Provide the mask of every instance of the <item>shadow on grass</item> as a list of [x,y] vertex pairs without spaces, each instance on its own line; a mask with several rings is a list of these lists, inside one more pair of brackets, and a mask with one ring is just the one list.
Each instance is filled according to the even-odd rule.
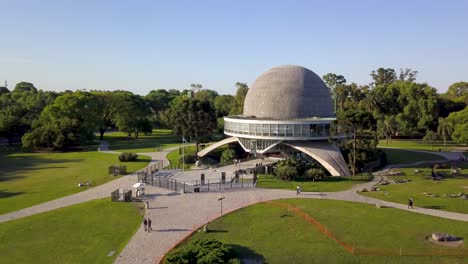
[[162,232],[175,232],[188,231],[192,231],[188,229],[158,229],[160,230],[155,230],[153,231]]
[[[83,159],[46,159],[34,154],[26,154],[20,156],[0,155],[0,167],[2,168],[0,172],[0,182],[21,179],[25,177],[20,174],[32,170],[52,169],[57,168],[65,168],[61,166],[53,166],[53,164],[59,164],[72,162],[77,163],[83,161]],[[42,166],[38,168],[39,164]]]
[[260,263],[267,264],[263,255],[262,255],[247,247],[239,245],[232,244],[228,244],[233,248],[233,250],[238,258],[242,260],[242,263]]
[[208,233],[226,233],[229,231],[225,230],[218,230],[208,229]]
[[293,217],[292,215],[288,214],[284,214],[280,216],[280,218]]
[[14,196],[24,194],[24,192],[8,192],[4,190],[0,190],[0,199],[3,198],[13,197]]
[[428,205],[430,206],[421,206],[421,208],[430,209],[440,210],[446,208],[446,206],[432,205]]

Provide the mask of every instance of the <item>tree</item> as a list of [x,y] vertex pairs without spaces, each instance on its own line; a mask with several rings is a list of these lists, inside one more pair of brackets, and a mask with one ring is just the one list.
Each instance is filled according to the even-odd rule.
[[194,94],[194,98],[201,101],[207,101],[213,104],[216,98],[219,96],[217,92],[213,90],[205,89],[199,91]]
[[324,171],[319,168],[311,168],[306,171],[306,176],[314,181],[319,180],[320,180],[324,179],[326,175],[325,175]]
[[141,96],[134,94],[130,92],[120,91],[114,95],[117,97],[115,98],[118,109],[115,116],[115,124],[119,129],[121,131],[126,132],[130,136],[133,134],[137,139],[139,137],[140,133],[149,134],[152,132],[152,126],[150,121],[148,117],[150,112],[150,111],[145,101]]
[[344,76],[343,75],[339,75],[332,73],[328,73],[322,77],[327,86],[330,88],[332,94],[333,92],[334,94],[336,87],[337,87],[341,85],[346,84],[346,80]]
[[221,163],[223,164],[227,164],[231,163],[234,159],[236,155],[235,151],[232,149],[227,149],[223,151],[221,155]]
[[2,94],[9,93],[10,93],[9,89],[7,87],[1,86],[0,87],[0,97]]
[[414,82],[418,73],[418,71],[414,71],[408,68],[403,69],[405,70],[401,69],[400,68],[399,80],[402,81]]
[[444,141],[444,146],[445,150],[447,147],[447,143],[446,145],[447,138],[450,138],[453,131],[453,124],[445,119],[443,118],[439,118],[439,124],[437,129],[437,133],[441,136]]
[[235,101],[230,112],[230,115],[238,115],[243,113],[244,104],[245,98],[249,89],[246,83],[242,83],[238,82],[236,83],[237,91],[235,97]]
[[373,83],[372,83],[374,87],[382,85],[383,86],[385,86],[392,83],[396,81],[397,77],[394,69],[388,68],[386,69],[381,67],[376,70],[372,71],[371,76],[373,80]]
[[296,167],[286,164],[277,165],[277,166],[275,170],[276,175],[283,180],[290,180],[294,178],[294,177],[298,175],[298,171]]
[[455,97],[461,97],[467,95],[468,95],[468,82],[457,82],[451,85],[450,85],[447,91],[447,95],[448,94]]
[[37,90],[37,89],[32,83],[26,82],[19,82],[21,83],[17,83],[13,92],[36,92]]
[[[375,149],[377,143],[372,140],[368,140],[368,138],[375,138],[374,136],[370,137],[376,130],[376,121],[371,113],[367,112],[355,111],[346,111],[339,114],[338,119],[338,125],[341,131],[347,134],[352,134],[352,149],[349,153],[350,158],[349,161],[351,164],[352,171],[352,175],[355,176],[357,169],[357,161],[365,161],[367,157],[366,151],[370,149]],[[344,142],[345,147],[347,147],[347,142]]]
[[218,117],[223,117],[229,115],[229,113],[233,107],[234,103],[235,105],[235,100],[234,96],[230,95],[221,95],[216,97],[213,104],[216,111]]
[[466,108],[460,111],[451,113],[446,119],[455,126],[452,134],[452,138],[455,142],[463,144],[468,144],[468,107],[466,107]]
[[170,104],[170,107],[168,113],[168,119],[173,130],[173,133],[181,137],[187,137],[196,142],[196,152],[198,153],[200,140],[202,137],[210,135],[216,127],[216,114],[210,103],[206,101],[204,102],[195,99],[187,98],[187,96],[182,95],[173,100]]
[[394,135],[396,132],[398,123],[397,125],[397,123],[394,116],[387,116],[384,121],[383,124],[383,132],[386,137],[386,143],[388,144],[390,139],[390,143],[391,143],[392,135]]
[[427,130],[425,135],[422,139],[423,142],[425,143],[429,143],[431,146],[431,150],[433,150],[433,146],[434,142],[438,140],[440,138],[438,134],[430,130]]

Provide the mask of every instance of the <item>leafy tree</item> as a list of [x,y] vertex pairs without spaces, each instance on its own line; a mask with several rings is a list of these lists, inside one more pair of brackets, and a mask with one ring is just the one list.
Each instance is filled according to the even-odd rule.
[[238,82],[236,83],[237,91],[235,97],[235,101],[230,112],[230,115],[238,115],[243,113],[244,104],[245,98],[249,89],[246,83],[242,83]]
[[219,96],[217,92],[213,90],[205,89],[201,90],[200,90],[194,94],[194,98],[200,101],[207,101],[211,103],[212,104],[214,104],[215,99]]
[[7,87],[1,86],[0,87],[0,95],[7,93],[10,93],[10,91]]
[[414,71],[408,68],[403,69],[405,70],[401,69],[400,68],[399,80],[402,81],[414,82],[418,73],[418,71]]
[[89,102],[93,104],[93,108],[97,116],[97,125],[100,135],[100,140],[103,140],[104,134],[108,128],[115,126],[115,121],[117,114],[120,110],[118,102],[114,93],[106,91],[95,91],[91,93],[93,97]]
[[231,95],[220,95],[215,98],[214,103],[214,107],[217,113],[218,118],[219,117],[223,117],[229,115],[229,113],[235,104],[235,97]]
[[434,142],[440,139],[439,135],[436,133],[428,129],[425,135],[422,139],[423,142],[425,143],[429,143],[431,146],[431,150],[433,150],[433,146]]
[[453,132],[453,124],[445,119],[443,118],[439,118],[439,124],[437,130],[437,132],[441,137],[444,141],[444,146],[445,150],[447,148],[447,144],[446,143],[447,139],[451,137],[451,135]]
[[371,76],[373,80],[373,85],[376,86],[381,86],[379,85],[385,86],[390,84],[396,81],[397,77],[394,69],[389,68],[385,68],[387,69],[381,67],[376,70],[372,71]]
[[170,103],[170,108],[168,112],[168,119],[172,127],[174,135],[175,134],[182,137],[187,137],[196,142],[196,151],[198,154],[200,139],[211,134],[216,127],[216,114],[210,103],[206,101],[204,102],[194,99],[188,98],[185,96],[179,96]]
[[344,76],[342,75],[338,75],[333,73],[329,73],[325,75],[324,74],[323,79],[324,81],[330,90],[330,93],[334,95],[333,96],[335,100],[335,113],[337,110],[336,102],[337,100],[339,95],[338,94],[339,90],[338,88],[344,86],[342,85],[346,84],[346,80]]
[[453,124],[454,127],[452,135],[452,138],[455,142],[463,144],[468,144],[468,129],[467,131],[468,123],[468,107],[466,107],[466,108],[460,111],[451,113],[446,119],[448,121]]
[[227,149],[223,151],[221,155],[221,163],[224,164],[228,164],[230,163],[235,159],[236,155],[235,151],[232,149]]
[[351,151],[348,151],[349,160],[352,170],[352,176],[356,174],[358,164],[357,161],[365,162],[368,158],[368,154],[365,152],[375,149],[376,145],[376,141],[369,138],[375,138],[372,133],[375,133],[377,124],[372,114],[368,112],[354,111],[347,111],[339,114],[338,119],[338,125],[341,131],[352,136],[351,142],[345,141],[342,143],[343,147],[349,149],[351,144]]
[[397,123],[394,116],[387,116],[384,121],[383,124],[383,132],[386,138],[386,142],[388,145],[389,141],[391,142],[392,136],[396,133],[398,124]]
[[137,138],[139,137],[140,133],[149,134],[152,132],[152,126],[150,121],[148,117],[150,111],[146,104],[145,100],[141,96],[128,92],[121,91],[116,94],[116,104],[118,108],[115,117],[115,124],[119,129],[119,130],[124,132],[131,136],[132,134]]
[[286,164],[280,164],[276,166],[275,172],[277,176],[283,180],[290,180],[294,178],[294,177],[298,175],[298,171],[296,167]]
[[36,92],[37,90],[37,89],[32,83],[26,82],[19,82],[21,83],[17,83],[13,92]]
[[468,82],[457,82],[451,85],[450,85],[447,91],[447,95],[448,94],[455,97],[460,97],[468,95]]

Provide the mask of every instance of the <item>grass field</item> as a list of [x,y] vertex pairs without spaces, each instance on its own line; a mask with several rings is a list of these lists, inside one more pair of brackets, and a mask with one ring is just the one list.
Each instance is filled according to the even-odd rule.
[[[0,223],[0,263],[35,263],[39,264],[86,263],[112,263],[139,227],[144,213],[140,205],[133,203],[113,203],[107,198],[92,201],[43,213],[12,221]],[[116,252],[110,257],[106,256],[112,251]]]
[[[414,197],[416,207],[421,207],[463,213],[468,214],[468,200],[464,200],[460,198],[456,198],[444,197],[444,195],[453,194],[458,194],[462,192],[468,193],[468,165],[466,162],[465,165],[456,165],[464,168],[461,174],[455,175],[450,175],[449,169],[439,170],[445,175],[445,179],[440,181],[433,181],[431,177],[431,168],[412,168],[400,169],[404,174],[404,176],[389,176],[389,180],[403,179],[412,180],[408,183],[392,184],[384,186],[378,186],[382,191],[361,193],[364,195],[377,198],[383,200],[404,204],[406,204],[410,197]],[[439,195],[439,197],[430,197],[423,194],[425,192]],[[415,169],[421,170],[419,173],[414,173]]]
[[386,154],[387,162],[388,165],[395,164],[409,164],[422,161],[429,161],[446,160],[446,158],[442,156],[430,153],[418,152],[414,151],[410,151],[399,149],[384,149],[386,148],[382,149],[385,153]]
[[[433,151],[437,151],[440,149],[444,151],[444,146],[443,142],[438,142],[434,144],[431,146],[430,144],[422,143],[421,140],[393,140],[387,144],[386,141],[381,139],[379,142],[378,147],[398,148],[399,149],[411,149],[420,150]],[[455,148],[464,147],[461,145],[459,145],[452,142],[447,142],[447,149],[445,150],[451,150]]]
[[156,151],[156,147],[166,148],[168,147],[180,145],[181,139],[172,134],[172,131],[168,129],[153,129],[152,134],[148,135],[141,134],[138,139],[132,137],[128,137],[127,133],[119,132],[110,132],[104,134],[104,140],[109,143],[110,150],[114,151],[123,152],[152,152]]
[[150,162],[150,158],[145,156],[140,156],[136,162],[119,163],[117,155],[95,152],[70,152],[66,153],[6,153],[0,154],[0,214],[17,210],[48,201],[85,190],[87,187],[77,188],[78,183],[89,181],[93,187],[115,179],[115,177],[108,175],[108,166],[115,164],[123,164],[127,166],[127,172],[134,172],[144,167]]
[[[209,233],[198,232],[189,239],[214,238],[233,246],[236,252],[241,258],[258,259],[264,259],[266,263],[398,263],[412,263],[416,264],[431,263],[467,263],[467,257],[397,256],[387,256],[385,251],[382,251],[383,256],[365,256],[353,255],[321,232],[317,228],[286,209],[273,206],[269,204],[262,203],[247,207],[224,216],[208,225]],[[338,201],[311,199],[289,199],[279,201],[289,203],[300,208],[321,223],[340,240],[357,248],[374,248],[399,252],[401,246],[403,254],[418,250],[430,254],[432,250],[440,250],[441,246],[435,246],[424,238],[434,232],[446,232],[463,237],[468,237],[468,226],[466,222],[456,221],[422,215],[391,208],[377,208],[371,205]]]
[[259,188],[285,189],[290,190],[296,190],[296,186],[300,186],[304,192],[327,192],[340,191],[348,189],[352,187],[353,185],[366,182],[369,180],[369,176],[365,174],[361,175],[358,175],[354,177],[330,177],[325,181],[314,182],[308,181],[283,181],[279,179],[274,176],[268,175],[259,175],[256,187]]
[[[182,155],[182,148],[181,150],[177,149],[168,153],[169,154],[165,157],[169,160],[170,164],[169,168],[182,168],[183,164],[179,164],[179,160],[180,156],[179,151]],[[188,154],[195,155],[196,153],[196,146],[192,145],[188,146],[185,146],[183,152],[186,155],[190,155]],[[188,163],[190,164],[185,164],[185,169],[189,169],[196,164],[192,163]]]

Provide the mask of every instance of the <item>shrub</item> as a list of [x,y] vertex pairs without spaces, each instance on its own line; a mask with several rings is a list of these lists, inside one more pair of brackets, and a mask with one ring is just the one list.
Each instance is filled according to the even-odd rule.
[[307,170],[305,174],[308,180],[309,179],[310,179],[314,181],[319,181],[325,179],[326,175],[325,175],[324,171],[318,168],[312,168],[308,170]]
[[234,160],[235,156],[235,151],[231,149],[227,149],[223,151],[221,155],[221,162],[222,164],[226,164],[230,163]]
[[234,263],[239,263],[234,261],[232,247],[226,245],[219,241],[215,239],[202,239],[193,241],[171,252],[166,256],[165,263],[170,264],[188,263],[211,264]]
[[182,155],[179,157],[179,161],[181,165],[183,163],[187,164],[191,164],[195,163],[197,159],[195,154],[184,154],[186,155]]
[[298,170],[294,166],[283,164],[277,166],[275,172],[277,176],[283,180],[290,180],[294,178],[298,173]]
[[118,158],[120,162],[125,162],[136,161],[138,156],[136,153],[128,152],[124,152],[119,155]]

